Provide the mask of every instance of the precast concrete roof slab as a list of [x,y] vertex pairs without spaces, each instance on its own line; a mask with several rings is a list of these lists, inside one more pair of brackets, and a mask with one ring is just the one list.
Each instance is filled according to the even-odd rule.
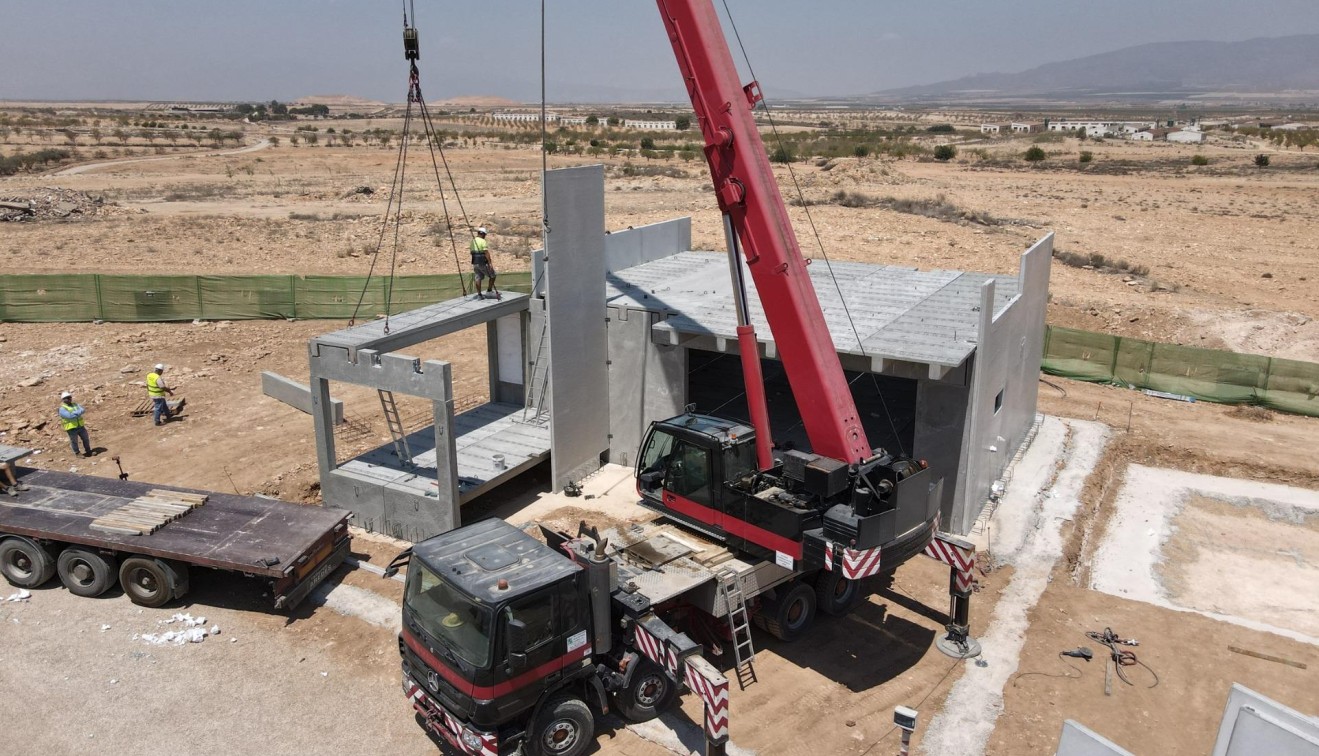
[[[982,284],[991,279],[995,281],[995,315],[1002,311],[1018,293],[1018,277],[847,262],[832,263],[833,277],[827,264],[817,261],[808,268],[837,352],[956,368],[976,349]],[[726,254],[688,251],[609,274],[606,299],[609,305],[661,313],[669,317],[653,328],[673,344],[687,336],[711,336],[730,342],[736,342],[736,317]],[[772,346],[768,325],[751,277],[747,277],[752,322],[762,342]]]
[[370,349],[382,354],[434,339],[528,309],[529,294],[504,292],[501,299],[477,299],[475,294],[436,303],[392,315],[387,319],[375,319],[344,329],[315,337],[313,344],[346,349],[355,361],[357,349]]

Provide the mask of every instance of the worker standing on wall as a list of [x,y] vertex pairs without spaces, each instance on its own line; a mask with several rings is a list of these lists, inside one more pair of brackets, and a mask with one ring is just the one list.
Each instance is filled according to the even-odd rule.
[[153,404],[153,417],[154,425],[159,426],[163,424],[162,415],[166,422],[172,419],[173,415],[168,405],[166,395],[173,396],[173,390],[165,384],[163,377],[165,366],[159,363],[154,366],[154,370],[147,377],[146,382],[148,394]]
[[[491,261],[488,245],[486,238],[488,230],[484,227],[478,227],[477,232],[477,237],[473,239],[470,249],[474,284],[478,299],[485,299],[487,294],[491,294],[497,300],[502,298],[495,286],[496,273]],[[486,278],[489,282],[486,292],[482,294],[481,287],[481,281]]]
[[93,453],[84,417],[85,409],[74,401],[72,394],[68,391],[63,391],[60,397],[61,402],[58,412],[62,422],[62,426],[68,435],[72,450],[76,457],[79,453],[79,445],[77,441],[81,440],[83,449],[82,457],[93,457]]

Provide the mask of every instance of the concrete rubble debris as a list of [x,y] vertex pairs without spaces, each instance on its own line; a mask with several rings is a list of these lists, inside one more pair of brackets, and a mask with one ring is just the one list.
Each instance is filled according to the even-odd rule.
[[0,196],[0,221],[36,221],[95,215],[106,204],[104,198],[91,196],[83,192],[53,187],[35,188],[29,196]]

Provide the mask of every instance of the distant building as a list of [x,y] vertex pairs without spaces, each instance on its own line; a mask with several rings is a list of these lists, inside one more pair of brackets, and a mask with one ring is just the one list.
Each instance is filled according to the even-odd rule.
[[1009,125],[1012,133],[1021,134],[1037,133],[1044,130],[1044,123],[1020,123],[1014,122]]
[[981,134],[998,135],[1012,132],[1011,124],[1005,123],[990,123],[988,124],[981,124],[980,128]]
[[1184,129],[1167,132],[1166,140],[1170,142],[1190,144],[1199,144],[1204,142],[1204,133],[1198,130]]
[[1293,131],[1305,130],[1317,128],[1315,125],[1303,123],[1289,123],[1273,127],[1274,130]]
[[1103,137],[1121,131],[1123,126],[1120,122],[1067,120],[1061,120],[1048,123],[1048,130],[1052,132],[1073,132],[1081,130],[1089,137]]
[[[541,113],[513,112],[497,112],[492,114],[492,118],[496,121],[512,123],[537,123],[541,122]],[[560,117],[556,114],[546,114],[546,122],[557,122]]]
[[676,130],[677,126],[676,121],[670,120],[664,121],[654,120],[656,121],[647,120],[625,119],[622,125],[626,128],[645,130]]
[[569,117],[560,117],[557,121],[562,125],[587,125],[587,117],[575,116]]

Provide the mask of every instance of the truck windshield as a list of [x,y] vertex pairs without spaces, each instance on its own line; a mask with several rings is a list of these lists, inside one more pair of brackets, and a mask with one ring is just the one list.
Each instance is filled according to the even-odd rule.
[[445,583],[431,570],[414,558],[409,566],[405,592],[405,605],[422,628],[460,658],[475,667],[484,668],[489,662],[493,619],[491,610],[460,594],[451,586]]

